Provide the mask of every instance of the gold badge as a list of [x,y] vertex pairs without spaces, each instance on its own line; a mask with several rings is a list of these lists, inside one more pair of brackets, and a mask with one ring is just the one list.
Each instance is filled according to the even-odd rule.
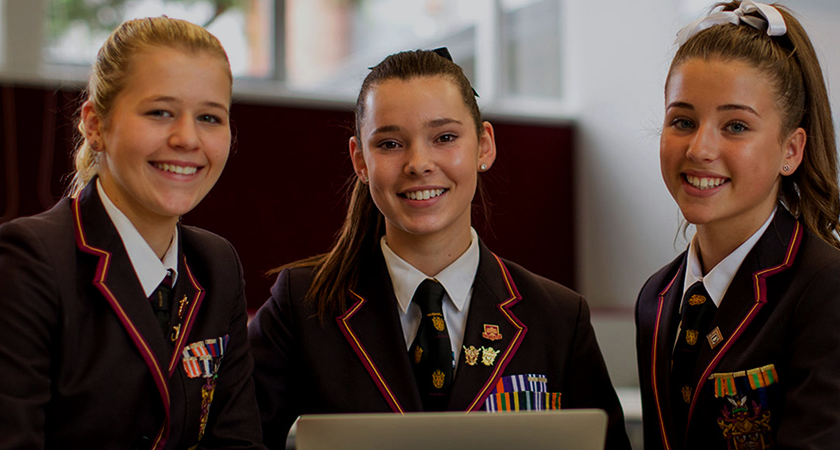
[[486,348],[481,346],[482,354],[482,363],[486,366],[491,366],[494,364],[496,357],[501,350],[496,350],[491,347]]
[[683,399],[685,403],[690,403],[691,401],[691,391],[692,391],[690,387],[686,385],[681,388],[681,391]]
[[423,352],[423,350],[419,345],[415,347],[414,356],[415,364],[419,363],[421,360]]
[[707,335],[707,339],[711,348],[713,349],[724,340],[721,332],[719,327],[715,327],[715,329]]
[[690,345],[692,346],[696,344],[699,335],[699,331],[697,330],[692,330],[688,329],[687,331],[686,329],[686,342]]
[[445,328],[445,322],[443,318],[439,315],[434,315],[436,316],[432,316],[432,321],[434,326],[437,331],[443,331]]
[[491,341],[501,340],[502,336],[499,330],[499,326],[492,324],[484,324],[484,330],[482,334],[482,337]]
[[700,305],[706,302],[706,297],[702,295],[698,295],[696,294],[691,296],[688,301],[688,304],[692,306]]
[[179,320],[183,318],[183,316],[185,308],[189,302],[188,298],[185,294],[182,299],[179,301],[178,314],[178,318]]
[[474,366],[476,365],[480,352],[481,351],[473,346],[468,347],[464,346],[463,347],[465,357],[465,361],[467,365]]
[[436,370],[432,375],[432,379],[434,387],[438,389],[442,388],[444,384],[445,379],[445,375],[442,371],[438,370]]

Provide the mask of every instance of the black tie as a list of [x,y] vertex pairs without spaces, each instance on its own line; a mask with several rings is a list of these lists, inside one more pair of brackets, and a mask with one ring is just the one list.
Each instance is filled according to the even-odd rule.
[[412,299],[420,308],[422,316],[415,339],[410,347],[409,354],[425,411],[442,411],[446,410],[453,372],[452,361],[452,351],[449,337],[442,311],[442,303],[444,292],[443,286],[435,280],[426,279],[418,287]]
[[166,276],[149,298],[154,313],[164,335],[168,337],[169,333],[172,303],[172,271],[168,270]]
[[693,375],[701,348],[704,342],[717,308],[703,285],[702,281],[698,281],[687,290],[684,296],[682,306],[681,330],[676,342],[672,359],[671,378],[671,403],[676,425],[684,431],[687,424],[688,414],[692,396],[692,390],[696,384]]

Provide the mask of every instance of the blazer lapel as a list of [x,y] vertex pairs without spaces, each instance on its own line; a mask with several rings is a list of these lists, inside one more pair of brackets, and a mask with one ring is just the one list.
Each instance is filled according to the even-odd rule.
[[399,315],[397,303],[385,262],[380,250],[376,249],[376,255],[361,267],[371,267],[362,273],[356,290],[350,292],[347,303],[348,307],[344,314],[336,318],[337,325],[350,345],[358,356],[375,384],[393,412],[422,411],[422,403],[408,356]]
[[72,209],[77,246],[79,250],[97,257],[95,273],[92,283],[107,301],[148,367],[164,406],[166,418],[152,448],[162,448],[168,435],[170,419],[170,396],[168,383],[171,348],[162,335],[117,231],[107,214],[96,191],[95,183],[91,182],[72,203]]
[[804,233],[804,227],[789,214],[783,207],[779,207],[772,223],[747,256],[735,276],[712,322],[711,329],[718,328],[723,339],[714,349],[705,341],[700,353],[695,374],[699,382],[694,390],[688,417],[689,423],[703,387],[722,359],[743,334],[746,329],[768,301],[768,293],[766,287],[766,279],[791,267],[795,258]]
[[673,430],[671,411],[670,378],[671,358],[676,337],[676,331],[680,318],[678,313],[682,298],[682,289],[685,276],[685,256],[676,273],[663,290],[659,293],[653,335],[651,353],[651,382],[656,408],[656,418],[665,448],[667,449],[673,447],[668,443],[673,437],[669,435],[667,430]]
[[206,293],[204,289],[194,275],[190,268],[183,250],[183,227],[179,231],[179,255],[178,280],[174,286],[173,297],[174,304],[172,321],[173,325],[172,334],[168,337],[174,346],[168,366],[168,377],[172,376],[176,369],[184,348],[188,344],[187,340],[195,324],[197,315]]
[[[480,409],[517,351],[527,332],[527,326],[515,315],[513,307],[521,301],[528,301],[521,297],[511,276],[503,262],[482,243],[480,243],[480,261],[473,289],[463,341],[463,347],[457,366],[448,409],[453,410],[475,411]],[[467,349],[481,352],[475,361],[467,362]],[[485,364],[483,357],[488,353],[481,351],[482,347],[490,350],[496,356]],[[494,333],[495,327],[498,327],[498,333]]]

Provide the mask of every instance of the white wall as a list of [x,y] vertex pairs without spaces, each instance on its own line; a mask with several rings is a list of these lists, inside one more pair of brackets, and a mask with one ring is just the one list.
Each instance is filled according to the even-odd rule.
[[[618,386],[637,385],[633,308],[638,291],[648,276],[675,257],[687,244],[679,232],[681,218],[660,177],[658,157],[659,135],[663,114],[663,85],[673,51],[673,39],[679,28],[699,15],[711,2],[660,0],[603,0],[599,2],[571,2],[569,14],[575,17],[572,33],[575,51],[572,61],[580,109],[576,170],[577,184],[579,278],[578,287],[595,309],[593,321],[614,382]],[[835,0],[790,0],[783,2],[797,13],[810,35],[820,56],[832,94],[835,111],[840,107],[840,26],[840,3]]]

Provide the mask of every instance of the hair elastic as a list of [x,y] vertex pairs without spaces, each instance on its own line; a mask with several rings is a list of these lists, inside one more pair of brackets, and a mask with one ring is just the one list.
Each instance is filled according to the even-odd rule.
[[[769,36],[783,36],[786,32],[786,26],[783,16],[774,6],[749,0],[744,0],[735,11],[723,11],[719,9],[708,16],[694,21],[680,30],[677,35],[676,44],[680,46],[697,33],[714,26],[729,23],[736,25],[744,23],[762,31],[766,31]],[[747,15],[756,12],[764,18]]]

